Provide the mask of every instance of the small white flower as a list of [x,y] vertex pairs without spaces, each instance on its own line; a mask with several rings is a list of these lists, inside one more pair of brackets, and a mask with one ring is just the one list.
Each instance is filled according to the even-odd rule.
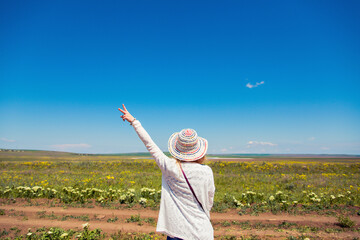
[[244,207],[244,206],[241,202],[237,202],[237,207]]
[[28,235],[26,236],[31,236],[33,234],[30,232],[26,234]]
[[69,235],[67,234],[69,233],[64,232],[66,233],[64,233],[59,237],[63,238]]
[[140,204],[145,205],[147,203],[147,199],[145,198],[140,198],[139,201]]
[[84,223],[86,224],[82,224],[83,229],[84,228],[88,228],[89,227],[89,223]]
[[54,232],[49,231],[46,233],[51,234]]
[[269,198],[270,202],[271,201],[275,200],[275,198],[272,194]]

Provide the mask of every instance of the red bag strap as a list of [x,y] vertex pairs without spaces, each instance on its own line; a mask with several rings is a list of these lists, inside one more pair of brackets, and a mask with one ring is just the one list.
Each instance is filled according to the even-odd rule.
[[196,200],[199,204],[203,211],[205,212],[205,211],[202,205],[196,196],[196,195],[187,178],[185,174],[185,173],[182,168],[181,163],[179,164],[180,166],[180,168],[188,185]]

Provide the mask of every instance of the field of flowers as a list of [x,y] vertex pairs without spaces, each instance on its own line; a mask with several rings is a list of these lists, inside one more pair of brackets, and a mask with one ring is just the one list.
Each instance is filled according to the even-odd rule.
[[[236,208],[244,210],[251,208],[260,212],[273,211],[287,211],[298,208],[319,210],[324,209],[334,209],[343,206],[360,206],[360,161],[336,161],[320,158],[306,161],[297,159],[243,162],[214,160],[205,163],[213,169],[216,189],[215,200],[213,211],[222,211],[228,208]],[[133,159],[129,157],[104,157],[98,156],[94,158],[84,156],[80,159],[52,158],[41,156],[40,160],[13,158],[0,158],[0,198],[20,197],[31,198],[56,198],[65,203],[74,202],[84,202],[88,199],[96,199],[98,203],[115,202],[131,205],[140,204],[144,207],[157,207],[161,196],[161,172],[154,161],[150,159]]]

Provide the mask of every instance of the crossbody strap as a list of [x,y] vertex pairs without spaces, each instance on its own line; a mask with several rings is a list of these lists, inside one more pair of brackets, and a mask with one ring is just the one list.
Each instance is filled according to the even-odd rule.
[[204,212],[205,212],[205,211],[202,205],[198,199],[194,191],[189,182],[181,165],[181,163],[179,164],[180,166],[180,168],[188,185],[195,198]]

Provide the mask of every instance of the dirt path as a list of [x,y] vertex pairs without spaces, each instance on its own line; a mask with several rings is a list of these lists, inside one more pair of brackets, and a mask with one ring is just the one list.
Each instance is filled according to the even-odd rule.
[[[137,214],[140,214],[142,218],[147,218],[151,217],[156,219],[158,216],[158,211],[156,211],[145,209],[106,209],[96,206],[93,208],[74,208],[52,207],[30,206],[26,206],[2,205],[0,208],[8,210],[14,209],[18,212],[24,212],[28,216],[36,216],[38,212],[45,211],[47,215],[53,213],[56,215],[75,215],[73,216],[87,215],[91,216],[96,215],[106,217],[114,217],[116,216],[121,219],[125,219]],[[306,224],[310,223],[319,225],[324,224],[336,224],[338,220],[334,217],[332,217],[317,215],[293,215],[283,214],[275,215],[271,213],[263,213],[257,216],[245,215],[240,216],[235,209],[225,213],[211,213],[211,219],[213,222],[230,221],[255,221],[276,223],[280,223],[284,221],[300,224]],[[350,218],[358,224],[360,224],[360,217],[352,217]]]
[[[156,220],[159,212],[147,209],[108,209],[97,206],[93,206],[89,208],[34,206],[23,206],[29,203],[18,201],[14,204],[1,202],[0,209],[4,209],[4,215],[0,215],[0,229],[9,229],[15,226],[26,233],[28,228],[35,229],[41,227],[60,227],[66,229],[81,230],[82,224],[88,222],[90,225],[90,229],[100,228],[107,233],[115,233],[119,231],[126,232],[137,232],[148,233],[156,231]],[[219,237],[225,235],[242,236],[255,235],[263,239],[285,239],[290,236],[299,236],[303,234],[310,236],[315,236],[324,239],[353,239],[360,236],[359,231],[355,231],[345,230],[336,225],[337,221],[336,217],[329,217],[317,215],[304,215],[296,216],[284,214],[274,215],[270,213],[259,214],[259,216],[239,215],[235,209],[226,213],[212,213],[211,216],[215,232],[215,236]],[[142,224],[126,222],[126,219],[138,214],[143,219]],[[291,227],[279,230],[279,226],[284,222],[289,225],[298,228]],[[350,218],[357,223],[357,229],[360,225],[360,217],[354,216]],[[340,232],[332,233],[327,233],[324,229],[340,229]],[[317,228],[316,232],[310,231],[299,231],[299,229],[310,229],[310,227]],[[152,217],[150,223],[143,221]],[[111,222],[115,217],[117,218],[116,222]],[[253,227],[257,224],[263,227]]]

